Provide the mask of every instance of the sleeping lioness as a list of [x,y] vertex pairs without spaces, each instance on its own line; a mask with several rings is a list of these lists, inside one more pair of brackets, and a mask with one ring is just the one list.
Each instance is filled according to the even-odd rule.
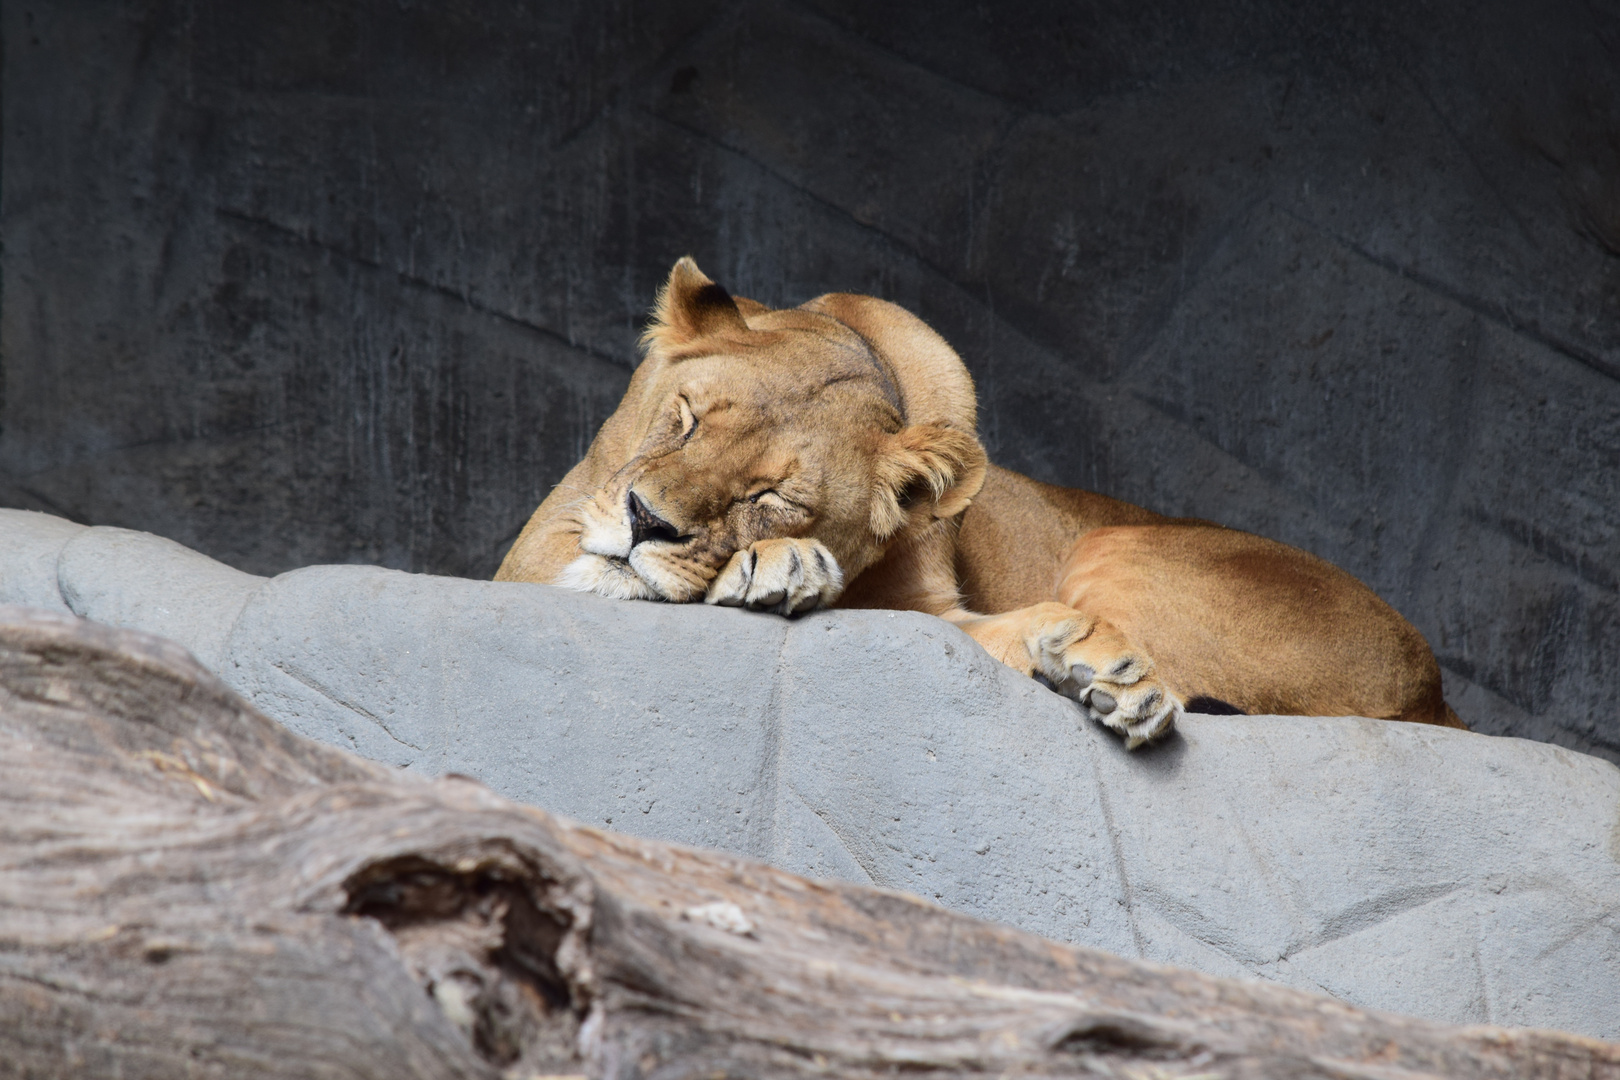
[[1355,578],[1311,554],[1277,542],[1195,519],[1174,519],[1097,494],[1051,486],[991,465],[977,437],[975,389],[963,363],[942,338],[906,310],[874,297],[832,293],[783,311],[730,295],[683,258],[658,296],[643,363],[586,454],[534,513],[497,572],[497,579],[551,583],[608,596],[743,606],[788,615],[826,606],[919,610],[953,622],[1002,662],[1072,698],[1135,747],[1168,731],[1183,708],[1255,714],[1354,715],[1463,726],[1442,698],[1438,664],[1417,630]]

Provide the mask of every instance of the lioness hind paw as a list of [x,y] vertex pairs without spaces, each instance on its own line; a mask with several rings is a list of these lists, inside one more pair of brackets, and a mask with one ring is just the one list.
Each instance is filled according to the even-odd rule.
[[1151,681],[1123,687],[1069,679],[1058,685],[1037,673],[1037,680],[1059,693],[1076,701],[1093,720],[1123,735],[1128,749],[1135,749],[1168,733],[1183,709],[1180,703],[1160,685]]
[[1031,653],[1047,676],[1041,680],[1060,693],[1078,702],[1092,719],[1124,735],[1128,749],[1134,749],[1169,732],[1183,706],[1159,679],[1153,661],[1107,624],[1070,619],[1051,623],[1030,640]]
[[787,616],[830,604],[841,594],[843,582],[841,569],[832,553],[818,540],[787,538],[761,541],[735,553],[710,585],[705,598],[706,603],[768,611]]

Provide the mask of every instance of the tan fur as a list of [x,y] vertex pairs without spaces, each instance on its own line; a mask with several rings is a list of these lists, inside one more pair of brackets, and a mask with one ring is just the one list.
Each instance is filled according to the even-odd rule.
[[1441,699],[1438,667],[1420,634],[1359,581],[1313,555],[1264,538],[1195,520],[1170,518],[1093,493],[1053,487],[989,465],[976,436],[975,392],[966,369],[945,341],[909,312],[876,298],[834,293],[783,311],[731,297],[683,258],[659,294],[643,364],[583,459],[535,512],[500,568],[496,579],[555,583],[612,596],[741,605],[788,614],[826,605],[922,610],[956,623],[1001,661],[1074,698],[1134,746],[1164,733],[1187,703],[1209,698],[1250,714],[1355,715],[1463,726]]

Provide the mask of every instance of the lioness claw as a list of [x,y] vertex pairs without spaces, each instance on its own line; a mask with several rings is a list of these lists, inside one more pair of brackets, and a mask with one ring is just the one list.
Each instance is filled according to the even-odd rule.
[[705,596],[705,603],[775,612],[787,616],[830,604],[841,594],[843,583],[842,573],[834,556],[821,542],[811,539],[786,538],[758,541],[748,548],[735,553],[712,582]]

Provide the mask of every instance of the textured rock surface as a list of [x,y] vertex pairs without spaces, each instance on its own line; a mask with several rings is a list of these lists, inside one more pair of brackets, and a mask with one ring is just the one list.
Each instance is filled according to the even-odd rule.
[[1620,21],[1613,5],[1574,0],[1298,5],[1287,0],[1056,4],[1047,1],[569,2],[529,7],[269,2],[201,8],[174,0],[105,0],[93,4],[4,4],[0,503],[160,533],[256,573],[337,561],[488,578],[526,516],[577,457],[627,381],[639,319],[673,258],[688,251],[736,292],[789,304],[829,289],[873,291],[914,308],[955,342],[980,383],[984,432],[997,461],[1037,476],[1270,534],[1317,552],[1366,579],[1435,643],[1453,702],[1472,724],[1620,758],[1620,194]]
[[216,670],[227,660],[226,650],[232,626],[251,596],[266,580],[234,569],[166,539],[117,527],[86,528],[64,545],[58,557],[57,574],[63,600],[72,612],[117,626],[137,627],[183,643],[203,665]]
[[0,595],[5,603],[25,605],[63,612],[70,610],[61,593],[57,571],[60,554],[69,541],[85,531],[83,526],[49,515],[26,511],[0,510]]
[[165,538],[110,526],[89,528],[45,514],[13,510],[0,510],[0,603],[21,604],[75,614],[116,626],[137,628],[181,643],[208,668],[217,670],[224,663],[229,633],[249,598],[267,579],[241,572]]
[[[57,576],[84,616],[141,628],[161,625],[219,652],[218,673],[252,703],[298,732],[399,767],[474,775],[504,795],[615,830],[757,856],[793,871],[897,888],[1047,936],[1224,975],[1255,975],[1433,1019],[1547,1026],[1607,1037],[1620,1036],[1620,769],[1593,757],[1527,741],[1355,719],[1189,717],[1168,745],[1130,755],[1071,704],[1001,667],[952,626],[916,613],[823,613],[791,621],[727,609],[614,602],[546,587],[417,576],[372,567],[312,567],[263,581],[196,562],[182,575],[173,544],[112,530],[85,530],[63,545],[61,525],[41,516],[0,511],[0,547],[37,577],[0,571],[1,603],[39,594],[40,549],[62,547]],[[157,568],[145,581],[119,576],[118,563],[78,557],[94,550]]]

